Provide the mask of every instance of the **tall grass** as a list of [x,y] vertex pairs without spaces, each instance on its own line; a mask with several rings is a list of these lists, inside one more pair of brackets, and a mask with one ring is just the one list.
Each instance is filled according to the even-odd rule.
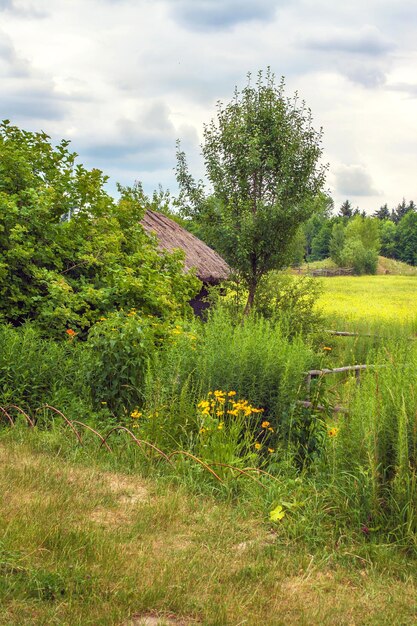
[[12,403],[19,405],[23,408],[34,410],[44,403],[55,405],[81,417],[88,417],[92,411],[89,392],[83,375],[84,367],[82,348],[69,341],[60,343],[46,339],[42,339],[38,331],[29,324],[18,329],[7,326],[0,326],[0,405]]
[[340,420],[338,433],[330,445],[333,461],[330,465],[333,482],[339,486],[350,502],[353,510],[360,510],[364,532],[370,532],[378,528],[384,528],[394,539],[417,545],[417,428],[416,424],[417,406],[417,347],[405,341],[401,342],[388,342],[373,355],[374,368],[364,375],[360,386],[351,387],[349,414]]
[[314,359],[313,351],[299,338],[288,339],[278,323],[254,317],[247,319],[244,324],[235,324],[227,312],[219,309],[213,311],[208,320],[200,329],[197,342],[190,341],[187,334],[168,344],[155,355],[149,367],[145,392],[145,409],[153,414],[158,411],[158,418],[164,422],[163,431],[168,430],[172,439],[182,439],[182,434],[190,437],[190,424],[196,427],[195,410],[197,403],[211,390],[235,391],[237,396],[248,400],[252,405],[264,409],[263,419],[267,418],[278,433],[287,425],[304,379],[304,373],[311,365]]

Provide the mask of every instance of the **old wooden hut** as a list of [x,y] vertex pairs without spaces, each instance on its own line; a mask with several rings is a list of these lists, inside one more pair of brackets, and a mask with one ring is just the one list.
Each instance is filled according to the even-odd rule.
[[146,231],[157,236],[159,247],[164,250],[172,251],[179,248],[185,252],[184,266],[185,272],[195,269],[197,277],[204,283],[200,292],[190,303],[196,315],[200,316],[209,305],[204,299],[207,294],[207,286],[216,285],[229,278],[231,269],[220,255],[202,241],[171,219],[159,212],[147,210],[142,220],[142,224]]

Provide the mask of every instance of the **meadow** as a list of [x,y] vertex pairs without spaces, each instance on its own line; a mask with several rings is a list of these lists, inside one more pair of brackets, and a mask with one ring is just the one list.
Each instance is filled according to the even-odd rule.
[[[2,424],[0,431],[1,484],[0,525],[5,530],[0,541],[0,623],[10,626],[25,624],[150,626],[154,625],[321,624],[415,624],[417,616],[415,585],[417,570],[417,435],[414,422],[417,411],[417,346],[411,338],[415,308],[413,289],[417,278],[404,276],[313,279],[324,288],[319,304],[324,316],[321,325],[296,324],[299,307],[274,317],[253,316],[237,324],[227,306],[215,305],[206,324],[188,318],[160,331],[155,342],[145,342],[143,328],[154,327],[133,310],[102,320],[86,342],[71,336],[61,342],[44,337],[33,325],[0,328],[0,369]],[[359,380],[346,374],[321,377],[306,389],[305,371],[357,363],[373,365]],[[362,331],[366,336],[336,337],[326,331],[333,328]],[[309,410],[298,404],[308,396],[313,405]],[[299,287],[292,282],[286,288],[292,297]],[[335,404],[344,405],[346,412],[333,413]],[[37,426],[33,428],[17,407],[21,408]],[[103,446],[91,427],[107,439]]]
[[412,322],[417,316],[417,276],[389,275],[378,275],[374,276],[359,276],[333,277],[329,279],[319,279],[323,286],[323,294],[319,301],[319,306],[329,323],[335,321],[349,324],[357,322],[376,324],[383,322],[393,322],[397,324],[406,324]]

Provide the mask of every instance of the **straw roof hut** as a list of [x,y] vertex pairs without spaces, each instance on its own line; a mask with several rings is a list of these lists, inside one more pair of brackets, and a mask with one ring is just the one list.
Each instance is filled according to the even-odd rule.
[[202,300],[207,294],[206,286],[218,284],[229,277],[231,269],[220,255],[191,233],[163,214],[148,209],[141,222],[146,232],[157,236],[159,249],[171,251],[179,248],[185,252],[184,266],[185,270],[189,271],[194,268],[197,276],[203,283],[203,288],[196,298],[190,302],[196,314],[200,315],[209,305]]

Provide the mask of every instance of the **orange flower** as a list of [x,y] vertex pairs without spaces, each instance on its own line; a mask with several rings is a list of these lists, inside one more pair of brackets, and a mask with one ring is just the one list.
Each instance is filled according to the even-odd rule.
[[268,421],[263,421],[261,425],[262,428],[268,428],[270,426],[270,422]]
[[331,347],[325,346],[323,348],[324,351],[331,351],[332,349]]
[[73,339],[75,337],[77,333],[72,329],[68,329],[67,328],[66,333],[69,337],[71,339]]

